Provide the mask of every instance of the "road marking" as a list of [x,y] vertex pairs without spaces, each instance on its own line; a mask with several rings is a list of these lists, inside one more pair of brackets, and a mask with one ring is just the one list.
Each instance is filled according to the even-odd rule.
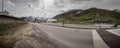
[[96,30],[92,30],[93,40],[94,44],[94,48],[110,48],[102,39],[99,35]]

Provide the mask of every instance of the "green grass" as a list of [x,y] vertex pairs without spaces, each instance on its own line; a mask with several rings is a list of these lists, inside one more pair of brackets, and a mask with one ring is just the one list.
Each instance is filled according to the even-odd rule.
[[[63,19],[65,20],[65,23],[73,22],[71,23],[76,24],[93,24],[93,21],[96,20],[111,20],[111,22],[115,23],[120,24],[120,20],[115,19],[110,17],[96,16],[91,16],[93,15],[90,16],[86,15],[84,16],[78,17],[70,19]],[[61,19],[60,17],[58,20],[58,22],[61,22],[62,24],[63,20],[62,17]]]
[[0,23],[0,36],[4,35],[4,32],[9,29],[15,28],[24,24],[27,24],[27,22],[18,22],[14,23]]

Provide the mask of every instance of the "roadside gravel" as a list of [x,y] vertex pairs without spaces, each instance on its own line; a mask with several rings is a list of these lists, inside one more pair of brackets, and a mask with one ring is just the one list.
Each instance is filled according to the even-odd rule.
[[24,35],[20,40],[16,42],[13,48],[70,48],[65,45],[59,42],[53,38],[49,37],[49,35],[48,35],[44,32],[40,30],[42,29],[37,28],[35,25],[31,24],[26,28],[25,28],[20,31],[24,31],[22,32]]

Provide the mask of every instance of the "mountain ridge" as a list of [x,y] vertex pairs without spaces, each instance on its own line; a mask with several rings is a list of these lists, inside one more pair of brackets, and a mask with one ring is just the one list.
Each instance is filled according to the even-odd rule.
[[120,23],[120,13],[113,10],[113,11],[108,10],[104,9],[96,8],[88,8],[90,9],[82,10],[71,10],[67,12],[57,15],[53,18],[58,19],[58,22],[62,22],[62,20],[63,16],[67,23],[68,22],[78,23],[82,22],[89,23],[87,22],[92,23],[94,19],[95,20],[111,20],[111,22],[115,23],[120,24],[119,21]]

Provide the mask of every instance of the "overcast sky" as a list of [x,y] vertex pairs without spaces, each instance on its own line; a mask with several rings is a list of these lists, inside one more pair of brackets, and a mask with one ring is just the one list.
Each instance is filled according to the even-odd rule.
[[[120,0],[4,0],[5,10],[7,10],[13,14],[20,17],[21,16],[29,16],[29,15],[37,17],[52,17],[63,12],[64,11],[66,11],[74,9],[87,9],[93,7],[101,8],[106,9],[113,9],[111,10],[116,9],[120,9]],[[2,8],[1,3],[3,1],[0,0],[0,8],[1,6]],[[1,8],[0,9],[1,11]]]

